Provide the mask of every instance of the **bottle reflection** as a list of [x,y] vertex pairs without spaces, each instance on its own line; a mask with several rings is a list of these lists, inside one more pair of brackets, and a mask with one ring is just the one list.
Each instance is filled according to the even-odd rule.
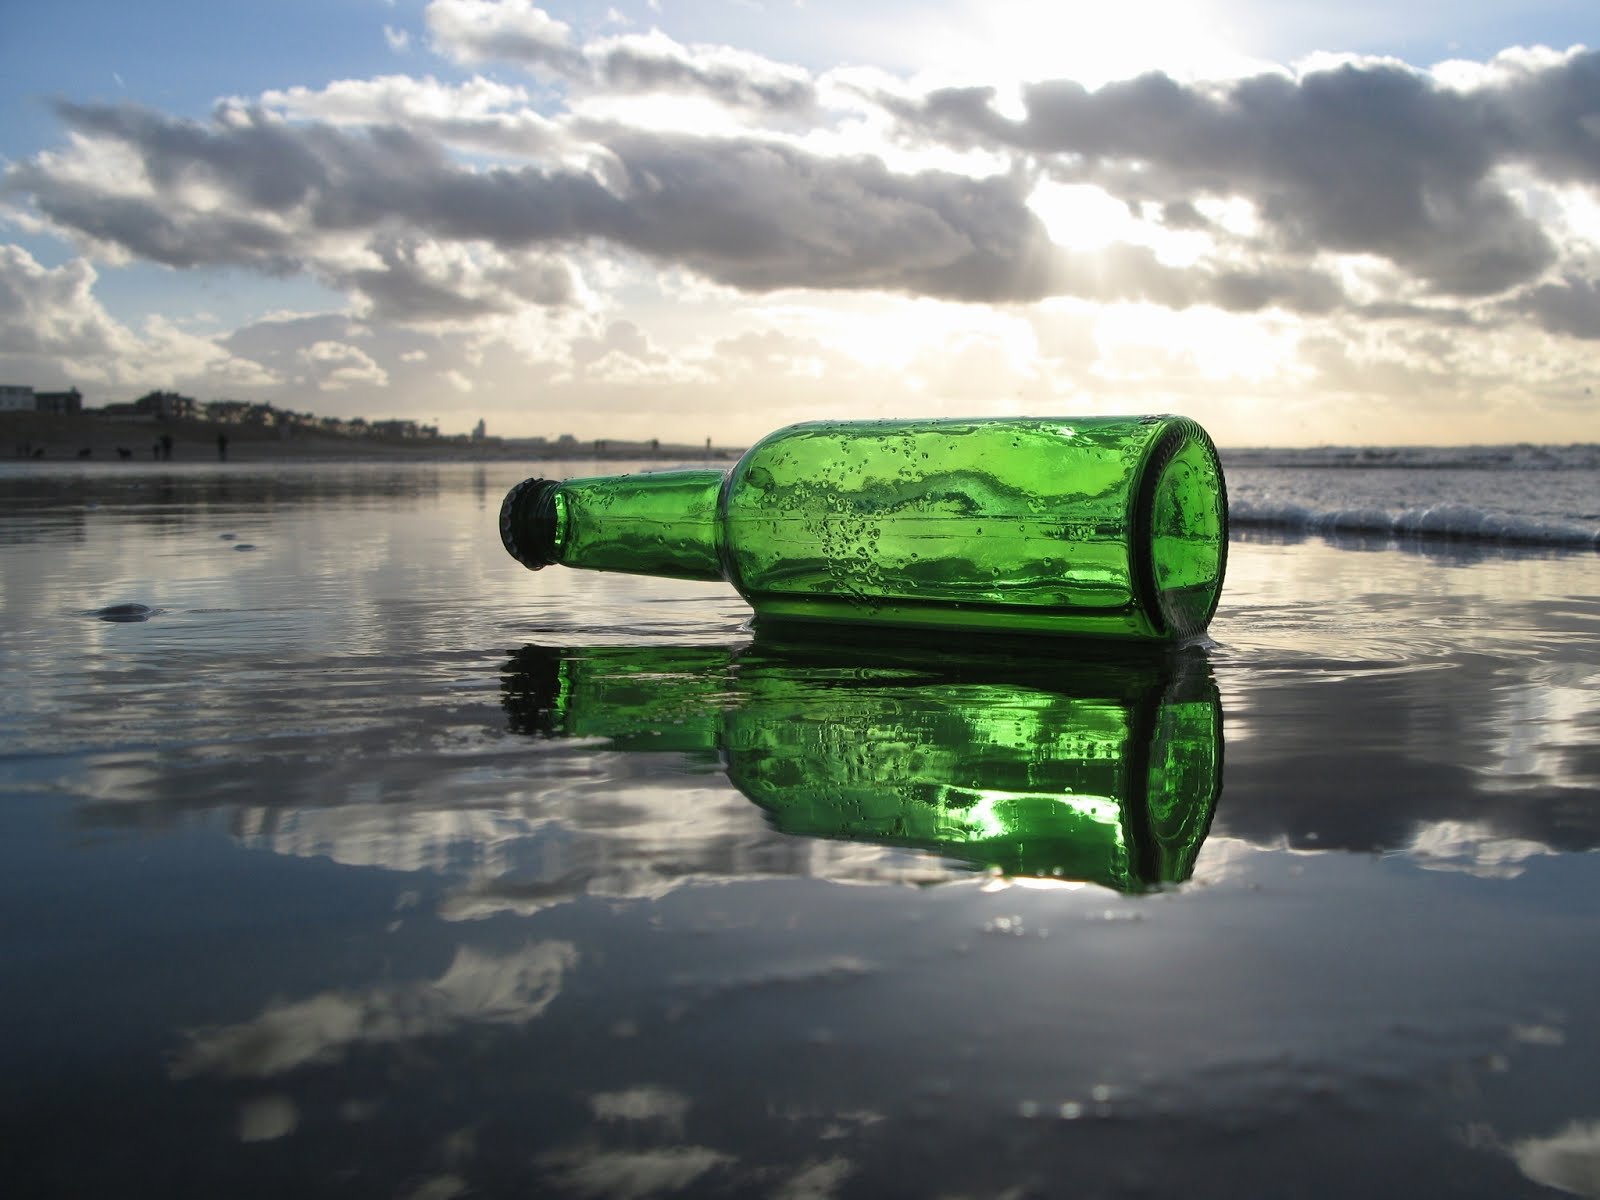
[[720,761],[730,781],[784,833],[917,849],[1010,876],[1086,881],[1130,892],[1187,879],[1211,822],[1220,789],[1223,738],[1221,704],[1204,654],[1044,663],[1006,656],[918,655],[909,650],[805,647],[761,637],[747,647],[525,647],[513,654],[503,674],[502,697],[512,731],[541,737],[606,739],[616,750],[678,753]]

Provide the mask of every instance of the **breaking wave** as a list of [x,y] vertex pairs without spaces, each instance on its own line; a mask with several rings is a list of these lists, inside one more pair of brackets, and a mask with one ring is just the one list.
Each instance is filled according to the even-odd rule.
[[1452,540],[1580,549],[1600,549],[1600,528],[1497,513],[1466,504],[1448,504],[1391,511],[1380,508],[1356,507],[1321,510],[1301,504],[1241,499],[1230,501],[1229,523],[1240,528],[1273,528],[1306,532]]
[[1600,442],[1567,445],[1509,445],[1438,447],[1409,446],[1395,447],[1345,447],[1331,446],[1285,449],[1255,448],[1224,450],[1225,466],[1260,467],[1399,469],[1425,470],[1435,469],[1600,471]]

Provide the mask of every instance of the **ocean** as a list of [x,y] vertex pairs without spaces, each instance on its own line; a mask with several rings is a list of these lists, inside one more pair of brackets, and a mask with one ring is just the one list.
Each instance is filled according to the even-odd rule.
[[1600,547],[1600,445],[1546,446],[1525,445],[1452,448],[1317,448],[1301,450],[1238,450],[1226,453],[1233,524],[1243,528],[1276,528],[1315,533],[1337,533],[1583,548]]
[[591,463],[17,464],[0,466],[0,1148],[9,1193],[24,1196],[740,1197],[1600,1195],[1600,600],[1600,453],[1595,447],[1225,452],[1234,521],[1223,599],[1206,641],[1158,659],[1079,654],[1070,644],[912,648],[773,638],[723,585],[519,567],[495,530],[501,496],[525,474],[593,474]]

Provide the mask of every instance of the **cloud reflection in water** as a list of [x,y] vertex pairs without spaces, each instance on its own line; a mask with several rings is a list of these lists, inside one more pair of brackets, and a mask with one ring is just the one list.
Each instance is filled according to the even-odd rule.
[[310,1064],[336,1062],[357,1045],[387,1043],[449,1033],[465,1024],[522,1025],[539,1017],[560,992],[563,976],[578,960],[577,950],[567,942],[548,940],[499,956],[460,946],[449,968],[439,979],[403,985],[381,984],[364,991],[327,991],[303,1000],[272,1005],[254,1019],[239,1024],[195,1032],[171,1070],[176,1079],[204,1074],[267,1078]]

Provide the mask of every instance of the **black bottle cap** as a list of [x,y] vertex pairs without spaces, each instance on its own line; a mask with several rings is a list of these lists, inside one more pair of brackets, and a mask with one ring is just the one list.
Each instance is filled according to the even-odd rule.
[[505,497],[500,511],[499,526],[503,544],[512,557],[532,571],[557,562],[556,550],[557,516],[555,502],[557,482],[531,477],[514,486]]

